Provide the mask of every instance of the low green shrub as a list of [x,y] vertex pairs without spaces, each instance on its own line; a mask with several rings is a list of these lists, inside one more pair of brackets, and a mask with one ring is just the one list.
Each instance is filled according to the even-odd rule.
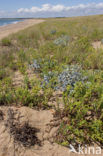
[[30,91],[26,88],[19,87],[21,88],[17,88],[15,92],[15,100],[17,105],[25,106],[29,106],[29,104],[33,103],[33,95],[32,97]]
[[6,38],[2,39],[1,42],[2,46],[11,46],[11,44],[12,44],[10,39]]
[[14,102],[13,95],[12,82],[13,81],[9,78],[4,78],[4,79],[0,81],[0,105],[10,105]]
[[12,62],[11,61],[9,65],[10,69],[12,69],[13,71],[17,71],[18,70],[18,66],[17,62],[13,61]]
[[17,54],[18,54],[18,57],[19,61],[23,63],[27,61],[27,59],[26,50],[25,52],[22,48]]
[[[92,83],[82,83],[80,82],[76,84],[73,92],[71,94],[70,91],[70,87],[69,85],[66,92],[64,92],[63,96],[65,107],[65,108],[62,113],[62,122],[61,123],[60,128],[58,132],[58,136],[61,136],[56,139],[62,144],[65,144],[65,142],[67,146],[71,143],[76,146],[76,145],[80,144],[83,145],[93,143],[99,143],[102,147],[103,143],[103,136],[102,138],[103,132],[103,83],[98,82]],[[63,119],[65,116],[66,118],[66,120]]]
[[[27,106],[32,108],[41,109],[39,108],[43,109],[47,109],[49,107],[48,102],[50,98],[52,95],[52,89],[48,89],[42,90],[39,84],[38,85],[36,81],[35,84],[32,86],[30,83],[30,81],[29,82],[28,79],[26,76],[25,81],[25,85],[24,87],[20,87],[16,89],[14,94],[14,98],[16,105],[25,106]],[[28,81],[29,83],[29,86],[28,85]]]
[[26,72],[27,66],[22,62],[18,61],[16,65],[17,65],[18,70],[23,74],[27,73]]
[[50,107],[52,107],[48,105],[49,100],[51,97],[53,93],[53,90],[51,88],[42,90],[41,87],[34,86],[31,91],[31,93],[33,97],[33,103],[28,106],[30,106],[35,107],[41,109],[39,108],[44,109],[46,109]]
[[4,69],[0,69],[0,80],[1,80],[8,76],[8,74],[6,70]]

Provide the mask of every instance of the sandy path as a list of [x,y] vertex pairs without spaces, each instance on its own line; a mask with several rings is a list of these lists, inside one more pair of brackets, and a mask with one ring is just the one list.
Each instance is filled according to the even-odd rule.
[[8,36],[10,34],[15,33],[26,28],[30,26],[32,26],[36,24],[38,24],[42,22],[44,22],[44,20],[38,19],[29,19],[27,20],[26,20],[19,22],[15,24],[10,24],[6,26],[0,26],[0,39],[1,39]]

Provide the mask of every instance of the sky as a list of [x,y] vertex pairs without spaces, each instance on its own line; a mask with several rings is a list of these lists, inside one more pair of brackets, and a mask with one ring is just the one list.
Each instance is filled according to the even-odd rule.
[[53,1],[49,0],[0,0],[0,18],[5,17],[60,17],[82,16],[96,14],[103,14],[103,0],[51,0]]

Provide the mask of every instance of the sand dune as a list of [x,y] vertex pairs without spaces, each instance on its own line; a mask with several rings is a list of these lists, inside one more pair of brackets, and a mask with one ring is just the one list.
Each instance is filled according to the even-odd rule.
[[8,36],[10,34],[15,33],[28,27],[33,25],[38,24],[42,22],[44,22],[44,20],[38,19],[29,19],[27,20],[26,20],[19,22],[15,24],[11,24],[4,26],[0,26],[0,39],[1,39]]

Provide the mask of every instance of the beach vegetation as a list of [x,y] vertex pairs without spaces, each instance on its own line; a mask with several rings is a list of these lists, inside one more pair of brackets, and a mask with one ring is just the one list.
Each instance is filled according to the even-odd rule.
[[[0,46],[0,105],[11,106],[23,106],[30,107],[34,109],[54,109],[54,118],[59,121],[58,130],[56,136],[54,140],[60,144],[67,146],[70,144],[74,144],[75,146],[78,144],[87,144],[98,143],[102,148],[103,142],[103,74],[103,50],[102,46],[103,34],[103,15],[97,15],[99,16],[78,17],[74,18],[46,19],[45,22],[39,24],[23,30],[15,34],[12,34],[10,37],[2,39]],[[60,105],[63,105],[63,109],[59,108]],[[97,46],[99,42],[100,47]]]
[[2,46],[11,46],[11,44],[12,44],[10,39],[8,38],[3,38],[1,41]]

